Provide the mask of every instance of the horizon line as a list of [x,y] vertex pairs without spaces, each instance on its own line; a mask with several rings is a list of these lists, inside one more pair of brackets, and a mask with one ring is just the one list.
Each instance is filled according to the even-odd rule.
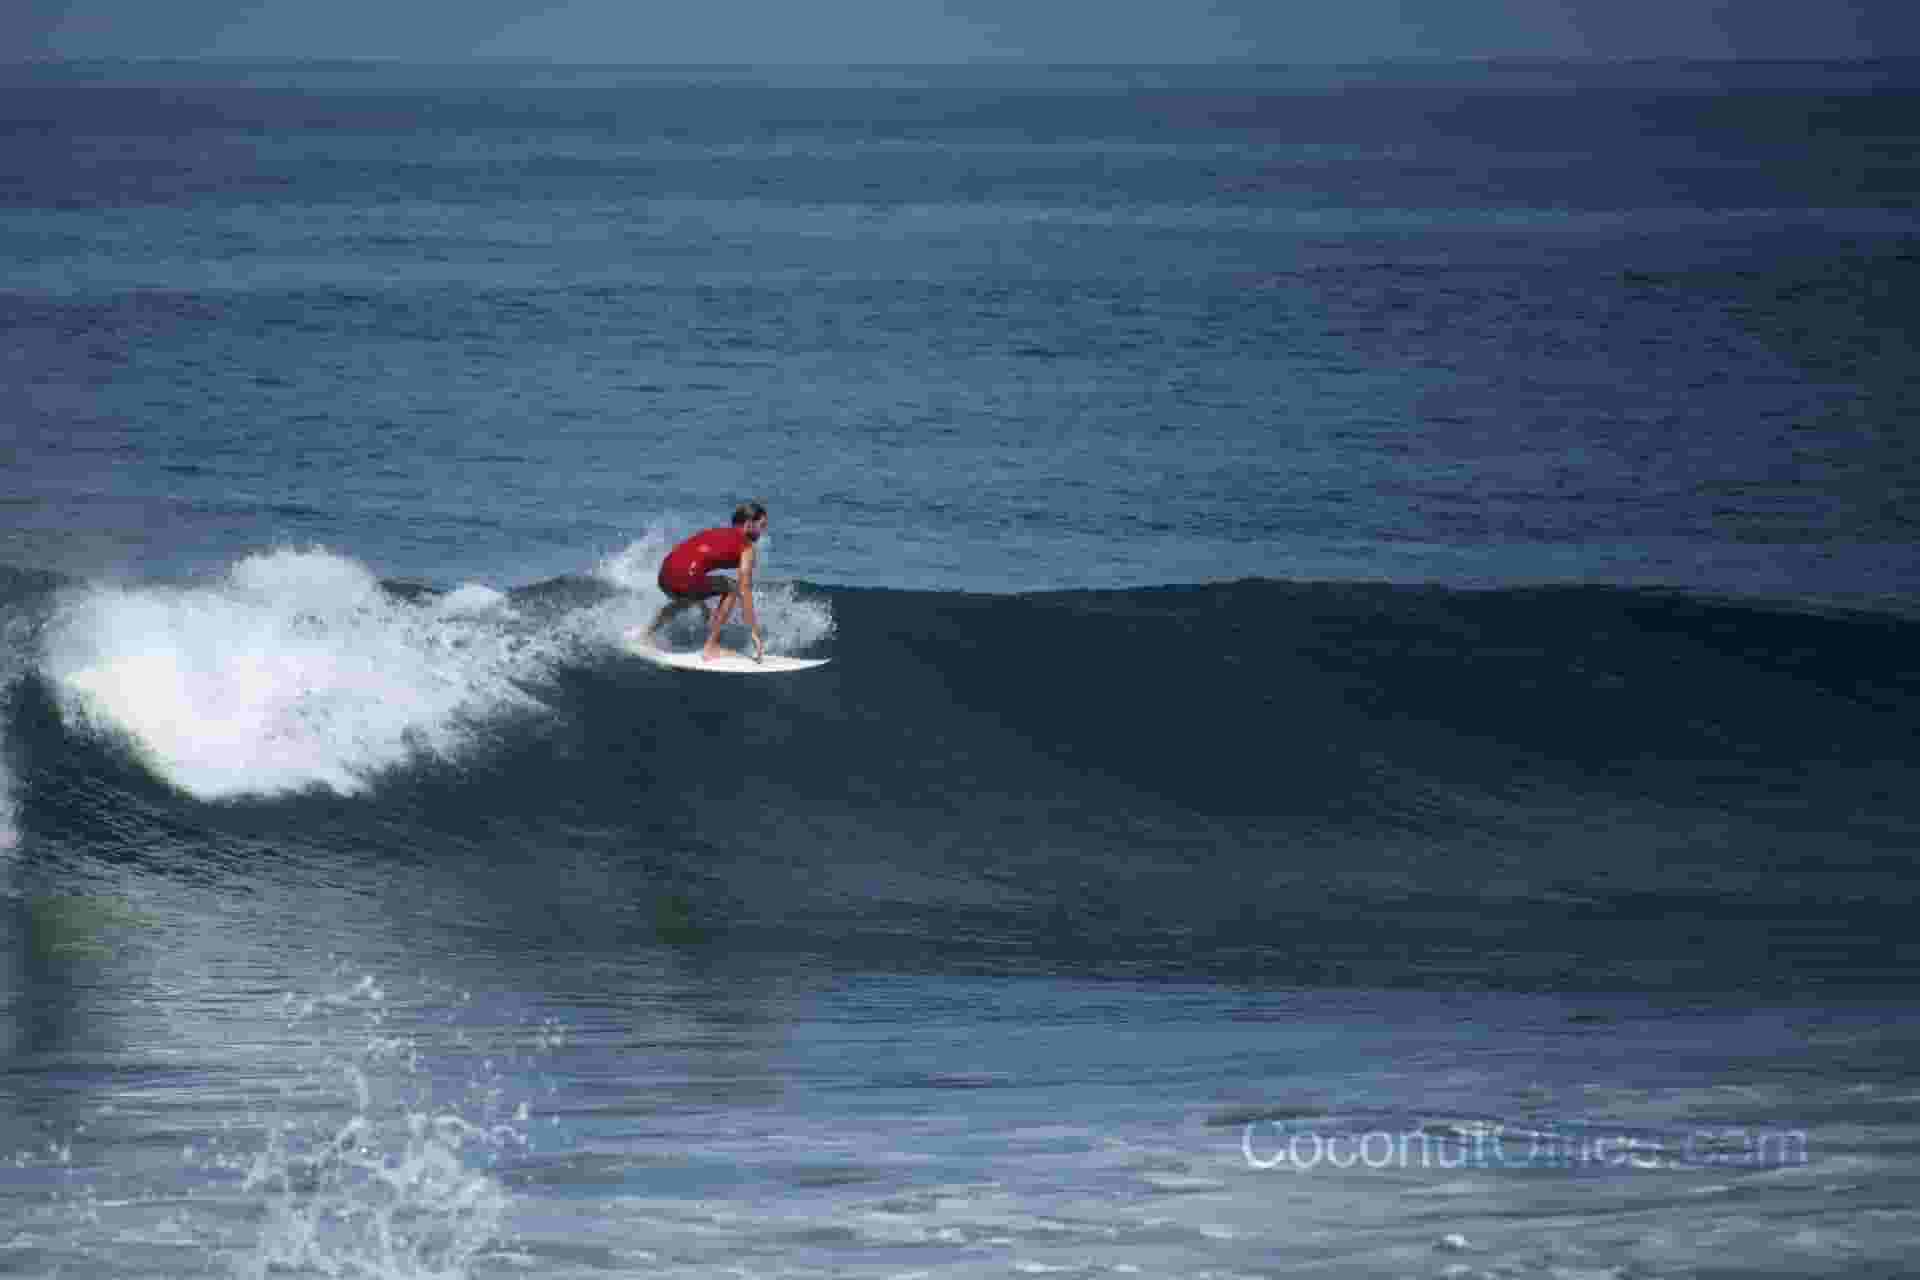
[[987,55],[958,61],[892,60],[828,61],[707,60],[653,61],[570,60],[532,55],[465,55],[430,58],[371,55],[308,56],[273,54],[241,55],[101,55],[0,58],[0,66],[141,65],[293,66],[305,68],[507,66],[530,66],[589,70],[816,69],[883,69],[1013,67],[1043,69],[1204,68],[1269,69],[1399,66],[1552,65],[1626,66],[1647,65],[1754,65],[1871,64],[1920,60],[1920,53],[1764,56],[1672,54],[1626,55],[1558,54],[1401,55],[1356,59],[1286,61],[1255,57],[1210,59],[1202,61],[1083,61]]

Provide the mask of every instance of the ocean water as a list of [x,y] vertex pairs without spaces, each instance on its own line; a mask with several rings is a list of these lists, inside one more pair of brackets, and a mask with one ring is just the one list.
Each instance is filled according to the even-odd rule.
[[[790,69],[302,64],[45,64],[0,68],[0,1273],[39,1276],[1895,1276],[1920,1260],[1916,903],[1920,401],[1920,66],[1888,63]],[[790,678],[734,679],[660,670],[623,652],[667,547],[751,496],[773,509],[761,597],[771,648],[834,659]]]

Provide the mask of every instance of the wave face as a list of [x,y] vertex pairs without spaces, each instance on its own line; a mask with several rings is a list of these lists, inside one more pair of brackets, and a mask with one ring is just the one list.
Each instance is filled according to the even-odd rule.
[[[730,935],[737,945],[856,952],[871,963],[1094,973],[1255,975],[1309,983],[1661,988],[1911,983],[1920,967],[1899,921],[1913,904],[1920,623],[1881,615],[1802,613],[1603,587],[1466,592],[1384,585],[1268,583],[1003,596],[773,586],[764,600],[776,648],[833,656],[832,665],[792,677],[732,678],[658,670],[621,652],[619,636],[658,606],[631,574],[653,548],[613,555],[596,573],[501,592],[382,585],[356,563],[322,552],[284,552],[240,562],[216,581],[171,588],[12,582],[15,612],[37,599],[37,658],[14,682],[7,718],[13,816],[27,858],[135,862],[170,872],[271,876],[295,862],[379,881],[436,867],[504,946],[535,945],[520,929],[617,936],[643,898],[650,927]],[[592,866],[593,894],[559,898],[554,870]]]

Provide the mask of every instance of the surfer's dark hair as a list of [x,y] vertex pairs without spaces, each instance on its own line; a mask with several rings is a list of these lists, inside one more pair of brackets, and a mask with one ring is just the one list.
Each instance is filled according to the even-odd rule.
[[732,526],[738,527],[763,517],[767,514],[767,510],[763,503],[756,501],[748,501],[737,506],[732,517]]

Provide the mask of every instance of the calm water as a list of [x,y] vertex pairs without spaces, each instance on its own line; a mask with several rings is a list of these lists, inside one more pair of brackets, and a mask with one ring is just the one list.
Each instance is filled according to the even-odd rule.
[[[1898,1275],[1920,1255],[1915,1176],[1916,641],[1920,75],[1910,63],[1738,66],[806,70],[130,64],[14,67],[1,72],[0,692],[0,1271],[29,1275]],[[668,545],[752,495],[773,507],[765,606],[772,647],[835,659],[792,678],[739,681],[655,670],[621,652]]]

